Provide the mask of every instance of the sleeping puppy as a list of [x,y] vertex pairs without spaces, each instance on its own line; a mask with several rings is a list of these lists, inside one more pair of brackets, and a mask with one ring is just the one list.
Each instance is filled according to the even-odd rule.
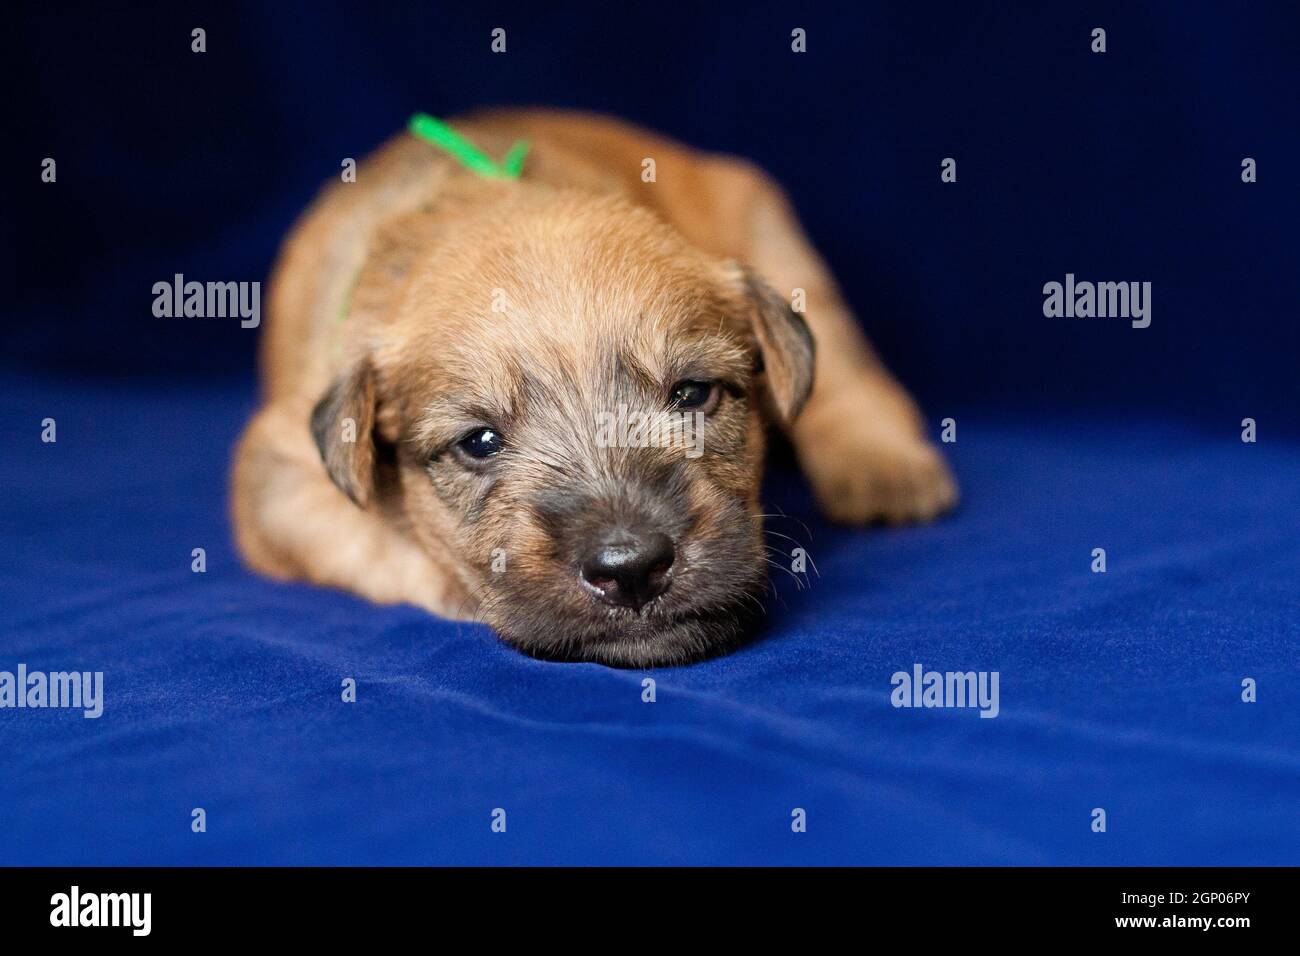
[[[736,646],[761,604],[767,563],[759,501],[766,426],[786,432],[822,506],[832,518],[853,523],[925,520],[954,505],[957,489],[909,397],[878,363],[779,189],[749,164],[698,152],[610,119],[530,110],[482,114],[456,121],[457,130],[492,156],[524,137],[532,144],[521,179],[482,179],[427,142],[403,133],[318,199],[291,232],[275,270],[261,357],[264,402],[239,442],[233,473],[233,516],[238,545],[250,566],[268,575],[344,588],[380,603],[411,602],[445,617],[486,621],[511,645],[536,656],[635,667],[689,662]],[[633,419],[664,426],[639,430],[606,427]]]

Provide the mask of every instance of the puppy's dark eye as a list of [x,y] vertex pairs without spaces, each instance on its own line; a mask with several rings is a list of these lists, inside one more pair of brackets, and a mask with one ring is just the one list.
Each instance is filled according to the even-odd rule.
[[670,397],[670,404],[673,409],[683,411],[697,411],[707,414],[716,409],[721,397],[721,389],[718,383],[698,380],[684,380],[674,385]]
[[503,444],[500,434],[489,426],[473,430],[457,442],[457,447],[468,456],[475,459],[484,459],[494,456],[501,451]]

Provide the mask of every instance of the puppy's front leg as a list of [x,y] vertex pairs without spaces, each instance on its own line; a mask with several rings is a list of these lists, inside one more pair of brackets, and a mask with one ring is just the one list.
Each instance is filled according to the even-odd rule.
[[805,318],[814,336],[816,351],[814,387],[807,403],[788,433],[823,510],[833,519],[855,523],[875,521],[898,523],[931,519],[954,505],[959,495],[950,471],[936,447],[925,436],[924,422],[911,398],[876,358],[823,262],[810,245],[780,189],[754,170],[732,171],[743,178],[748,196],[746,255],[750,265],[787,298],[798,288],[806,292]]
[[822,345],[851,337],[828,328],[841,322],[854,324],[850,314],[823,307],[816,321],[810,295],[809,324],[817,342],[816,381],[808,403],[788,433],[823,511],[836,520],[853,523],[880,521],[893,524],[928,520],[951,508],[957,502],[958,490],[949,469],[936,447],[924,437],[922,420],[911,399],[869,352],[857,366],[836,356],[823,354],[835,345]]
[[376,515],[353,504],[328,478],[306,425],[307,411],[271,405],[261,410],[249,424],[239,443],[235,459],[232,509],[236,536],[245,559],[259,572],[281,579],[300,579],[351,591],[380,604],[411,603],[444,617],[466,619],[476,611],[464,587],[449,569],[437,566],[431,557]]

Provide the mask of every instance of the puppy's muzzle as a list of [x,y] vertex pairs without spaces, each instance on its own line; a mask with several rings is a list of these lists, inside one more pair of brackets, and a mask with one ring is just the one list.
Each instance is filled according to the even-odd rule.
[[581,563],[581,573],[584,584],[598,599],[608,604],[629,608],[638,613],[667,589],[671,582],[673,565],[676,555],[673,541],[663,532],[618,530],[603,537]]

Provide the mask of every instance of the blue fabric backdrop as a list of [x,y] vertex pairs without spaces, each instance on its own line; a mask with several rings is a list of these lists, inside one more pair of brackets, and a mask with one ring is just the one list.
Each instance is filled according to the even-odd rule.
[[[0,864],[221,863],[1300,863],[1300,654],[1300,452],[1295,379],[1300,272],[1295,241],[1299,15],[1289,3],[1232,11],[1179,4],[1049,11],[921,4],[676,13],[664,8],[319,5],[20,10],[8,213],[0,427],[0,669],[103,670],[105,713],[0,709]],[[254,577],[238,565],[225,514],[229,448],[253,406],[252,333],[234,321],[154,319],[150,286],[179,272],[200,280],[263,280],[278,240],[319,183],[423,109],[439,114],[510,101],[603,109],[760,162],[783,181],[886,358],[917,391],[933,423],[955,417],[959,441],[947,446],[966,495],[960,512],[933,527],[861,531],[821,523],[790,466],[777,461],[766,497],[817,564],[805,588],[782,576],[764,635],[736,655],[657,673],[657,702],[641,702],[643,673],[535,662],[499,644],[487,629]],[[1000,672],[1000,715],[890,707],[890,675],[913,666]],[[1152,326],[1042,316],[1042,285],[1065,277],[1153,282]],[[488,32],[506,27],[509,53],[488,53]],[[788,51],[792,27],[808,29],[808,54]],[[958,183],[940,184],[939,161],[957,158]],[[207,29],[208,53],[189,52],[193,27]],[[38,181],[45,156],[58,160],[57,184]],[[1108,29],[1108,52],[1088,51],[1095,26]],[[1259,442],[1239,440],[1246,416],[1259,420]],[[355,705],[338,699],[345,676],[359,683]],[[1259,182],[1240,181],[1245,156],[1258,160]],[[1107,549],[1107,573],[1089,571],[1093,548]],[[207,810],[207,833],[190,832],[192,808]],[[207,549],[207,573],[190,572],[194,547]],[[807,811],[807,833],[791,833],[791,809]],[[507,833],[490,832],[492,809],[506,809]],[[44,418],[57,419],[57,443],[40,442]],[[1243,678],[1258,682],[1258,702],[1241,701]],[[1093,808],[1107,810],[1107,832],[1091,832]]]

